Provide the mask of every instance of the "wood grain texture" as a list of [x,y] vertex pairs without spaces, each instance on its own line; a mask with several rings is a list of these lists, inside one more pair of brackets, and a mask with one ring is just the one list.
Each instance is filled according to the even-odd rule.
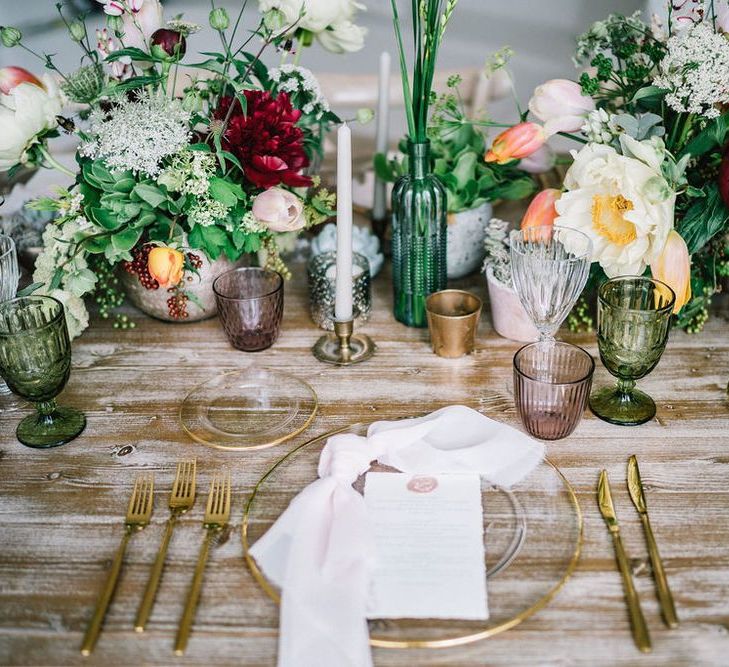
[[[14,437],[16,422],[28,409],[12,410],[0,399],[0,663],[18,665],[274,665],[276,652],[277,608],[258,588],[243,563],[239,533],[243,504],[256,481],[284,452],[308,438],[357,421],[421,414],[453,402],[467,404],[494,418],[519,427],[513,403],[511,359],[519,345],[496,336],[485,308],[474,355],[458,360],[439,359],[429,351],[427,331],[404,328],[392,319],[389,275],[374,280],[374,313],[365,329],[378,343],[377,356],[363,365],[337,369],[316,362],[309,349],[320,334],[309,319],[304,269],[298,265],[286,290],[286,311],[282,335],[273,348],[255,355],[236,352],[228,344],[216,319],[196,324],[164,324],[135,313],[137,329],[121,333],[99,319],[74,345],[74,371],[61,402],[83,409],[89,419],[86,433],[67,446],[47,451],[25,449]],[[572,437],[548,445],[548,454],[576,488],[586,520],[583,554],[575,575],[549,606],[508,633],[464,647],[429,651],[375,650],[377,666],[448,665],[727,665],[729,653],[729,407],[725,386],[729,377],[729,330],[726,307],[698,337],[674,332],[659,367],[639,385],[657,400],[658,417],[642,427],[623,428],[602,422],[587,413]],[[252,362],[291,372],[310,382],[319,395],[321,411],[308,431],[292,441],[268,450],[245,453],[215,451],[187,440],[176,420],[180,401],[193,386],[225,370],[243,367]],[[234,472],[233,526],[212,551],[188,655],[174,658],[171,645],[202,535],[202,502],[179,522],[170,546],[169,560],[146,634],[135,634],[132,623],[161,534],[176,461],[183,456],[197,456],[202,494],[212,471],[226,465]],[[156,507],[151,526],[133,538],[120,583],[95,654],[83,660],[77,648],[121,534],[121,522],[135,473],[141,470],[156,472]],[[655,650],[645,657],[634,648],[610,539],[597,510],[594,491],[599,471],[608,468],[625,540]],[[653,524],[682,624],[672,632],[662,625],[639,521],[624,486],[626,457],[638,454]],[[562,335],[597,355],[594,334]],[[475,276],[461,283],[485,298],[482,278]],[[598,364],[595,385],[612,381]]]

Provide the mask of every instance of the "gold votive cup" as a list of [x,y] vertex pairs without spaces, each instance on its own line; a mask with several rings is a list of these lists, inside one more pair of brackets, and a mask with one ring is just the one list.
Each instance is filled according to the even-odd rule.
[[431,294],[426,300],[426,308],[428,323],[433,350],[437,355],[447,358],[457,358],[471,353],[474,348],[475,336],[479,321],[482,305],[481,300],[473,294],[462,290],[448,289]]

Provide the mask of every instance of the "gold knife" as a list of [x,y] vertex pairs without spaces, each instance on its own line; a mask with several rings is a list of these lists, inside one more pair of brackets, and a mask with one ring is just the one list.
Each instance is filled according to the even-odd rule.
[[613,503],[608,479],[607,471],[603,469],[600,474],[598,485],[598,498],[599,508],[613,539],[617,564],[621,575],[630,618],[632,632],[635,644],[643,652],[650,652],[652,648],[649,632],[640,606],[640,602],[634,586],[627,556],[624,549],[620,535],[618,522]]
[[663,565],[651,526],[647,510],[647,506],[636,456],[632,454],[628,461],[627,483],[630,496],[643,524],[646,539],[658,596],[664,621],[669,628],[676,628],[679,624],[672,595],[668,583]]

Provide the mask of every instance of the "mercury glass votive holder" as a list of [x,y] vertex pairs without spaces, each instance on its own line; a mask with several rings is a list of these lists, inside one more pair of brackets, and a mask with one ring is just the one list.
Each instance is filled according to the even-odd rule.
[[[335,330],[333,321],[335,301],[336,283],[336,252],[332,251],[317,255],[311,258],[307,266],[311,317],[313,321],[321,328],[330,331]],[[356,323],[364,323],[369,319],[372,305],[370,268],[369,261],[365,256],[358,253],[353,253],[353,316]]]

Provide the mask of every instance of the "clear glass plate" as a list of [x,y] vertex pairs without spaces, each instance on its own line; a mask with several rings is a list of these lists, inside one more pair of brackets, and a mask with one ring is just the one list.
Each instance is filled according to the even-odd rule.
[[226,450],[252,450],[270,447],[288,440],[305,430],[314,418],[318,405],[316,393],[308,384],[289,374],[270,369],[252,367],[223,374],[197,386],[185,397],[180,409],[180,420],[183,428],[190,437],[203,444]]
[[[582,541],[583,520],[574,490],[556,466],[546,459],[525,480],[508,490],[482,482],[489,617],[487,621],[404,619],[370,620],[370,643],[374,646],[394,648],[455,646],[485,638],[510,629],[548,604],[563,586],[577,565]],[[249,547],[273,524],[296,494],[316,478],[319,455],[328,437],[336,432],[349,431],[364,436],[367,425],[358,425],[325,434],[301,445],[284,456],[259,481],[245,508],[242,529],[242,536],[245,558],[256,580],[266,593],[278,603],[280,591],[265,578],[249,554]],[[398,472],[391,468],[376,465],[371,470]],[[362,475],[354,485],[361,492],[365,481]]]

